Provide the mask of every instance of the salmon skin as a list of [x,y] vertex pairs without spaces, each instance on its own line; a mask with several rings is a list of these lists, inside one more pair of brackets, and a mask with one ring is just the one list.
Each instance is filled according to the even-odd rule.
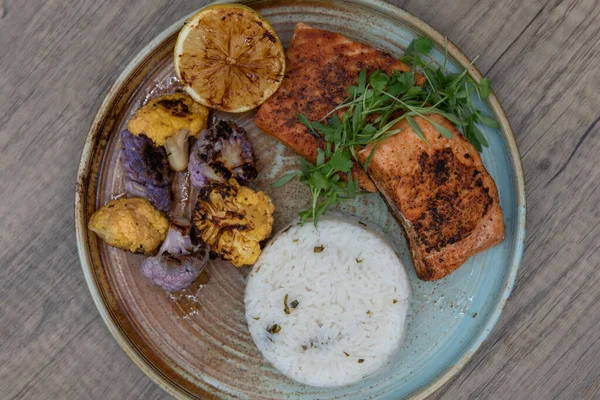
[[[368,75],[377,70],[390,74],[395,71],[407,72],[411,69],[405,64],[388,54],[364,44],[353,41],[339,34],[314,28],[302,23],[298,23],[286,54],[286,73],[280,88],[261,106],[256,116],[256,125],[266,133],[276,138],[289,148],[309,161],[315,164],[318,148],[325,149],[325,140],[316,136],[298,120],[297,114],[303,114],[311,121],[319,121],[344,100],[348,96],[346,91],[349,86],[357,84],[359,71],[366,67]],[[377,190],[361,166],[356,163],[352,171],[353,177],[362,189],[372,192]],[[415,83],[422,84],[425,78],[417,74]]]
[[[480,156],[472,144],[445,118],[436,114],[428,114],[427,118],[447,128],[453,135],[452,139],[444,138],[425,118],[413,117],[429,143],[423,142],[405,120],[400,121],[394,129],[401,129],[399,133],[383,140],[375,149],[368,167],[368,173],[387,203],[390,209],[405,231],[415,269],[419,278],[427,281],[441,279],[458,268],[470,257],[504,241],[504,223],[497,190],[495,183],[483,164]],[[359,159],[364,163],[373,149],[373,145],[369,145],[359,152]]]

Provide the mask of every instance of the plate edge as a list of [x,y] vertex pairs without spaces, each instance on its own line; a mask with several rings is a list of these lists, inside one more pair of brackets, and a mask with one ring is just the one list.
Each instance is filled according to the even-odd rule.
[[[88,242],[85,215],[87,196],[87,182],[92,162],[91,155],[98,137],[98,128],[104,119],[107,111],[127,81],[127,77],[137,68],[138,64],[163,42],[176,33],[187,19],[198,11],[198,9],[175,22],[152,39],[127,65],[110,88],[93,120],[82,151],[78,168],[75,195],[74,219],[78,253],[85,280],[90,291],[95,305],[111,334],[125,353],[143,372],[168,393],[180,399],[194,399],[192,395],[163,376],[128,340],[111,317],[105,305],[101,300],[102,296],[98,290],[95,279],[91,272],[91,260],[87,250]],[[512,253],[512,261],[509,265],[505,287],[500,301],[492,311],[480,334],[471,339],[471,344],[465,348],[465,354],[454,364],[424,387],[411,394],[408,399],[424,399],[433,393],[457,374],[469,361],[487,338],[498,322],[505,305],[510,296],[523,255],[526,227],[526,205],[525,182],[520,152],[512,128],[500,103],[492,89],[488,102],[499,121],[510,151],[512,164],[515,170],[518,217],[517,225],[516,245]],[[425,34],[441,47],[448,45],[448,54],[466,69],[470,64],[469,75],[477,81],[483,77],[479,69],[471,61],[454,43],[428,24],[403,9],[380,0],[341,0],[376,11],[403,22],[417,32]],[[222,0],[215,3],[242,3],[250,5],[261,0]]]

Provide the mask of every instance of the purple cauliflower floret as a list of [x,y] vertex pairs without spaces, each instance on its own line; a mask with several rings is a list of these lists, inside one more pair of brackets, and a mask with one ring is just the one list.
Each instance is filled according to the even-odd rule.
[[194,186],[199,189],[211,183],[217,182],[222,183],[226,182],[233,176],[244,186],[256,179],[258,173],[254,163],[253,152],[245,130],[230,121],[226,121],[213,119],[211,128],[202,131],[199,138],[192,148],[188,168],[191,175],[191,181]]
[[146,198],[154,204],[157,209],[164,212],[169,212],[171,205],[171,201],[169,189],[169,184],[172,174],[164,147],[155,145],[152,140],[143,135],[133,135],[127,130],[121,131],[122,147],[122,152],[123,178],[126,191],[130,196]]
[[203,243],[199,245],[194,245],[189,235],[189,229],[172,224],[169,229],[167,236],[156,256],[148,258],[142,263],[141,268],[142,274],[151,280],[153,284],[160,287],[164,290],[173,292],[181,290],[187,287],[198,277],[208,261],[209,257],[209,253],[208,246]]

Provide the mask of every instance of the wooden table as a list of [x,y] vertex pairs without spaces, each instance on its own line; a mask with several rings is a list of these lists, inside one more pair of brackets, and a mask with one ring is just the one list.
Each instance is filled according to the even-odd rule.
[[[169,397],[132,363],[109,334],[91,300],[78,262],[73,225],[74,184],[79,157],[89,125],[111,83],[137,52],[160,31],[206,2],[175,0],[80,0],[0,0],[0,141],[1,149],[0,224],[0,397],[7,399],[164,399]],[[596,0],[405,0],[396,3],[443,32],[470,56],[481,55],[476,64],[489,78],[513,126],[523,158],[528,194],[528,239],[523,263],[512,295],[496,329],[462,372],[433,396],[437,399],[600,399],[600,162],[600,19],[600,7]]]

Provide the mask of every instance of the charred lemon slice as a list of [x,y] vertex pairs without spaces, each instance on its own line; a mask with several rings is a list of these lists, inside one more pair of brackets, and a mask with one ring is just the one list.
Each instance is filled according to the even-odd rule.
[[174,62],[176,74],[185,86],[185,90],[198,102],[206,106],[228,112],[243,112],[257,107],[276,91],[282,81],[285,69],[285,57],[283,48],[272,26],[255,11],[245,6],[236,4],[217,4],[203,9],[190,18],[181,30],[176,43]]

